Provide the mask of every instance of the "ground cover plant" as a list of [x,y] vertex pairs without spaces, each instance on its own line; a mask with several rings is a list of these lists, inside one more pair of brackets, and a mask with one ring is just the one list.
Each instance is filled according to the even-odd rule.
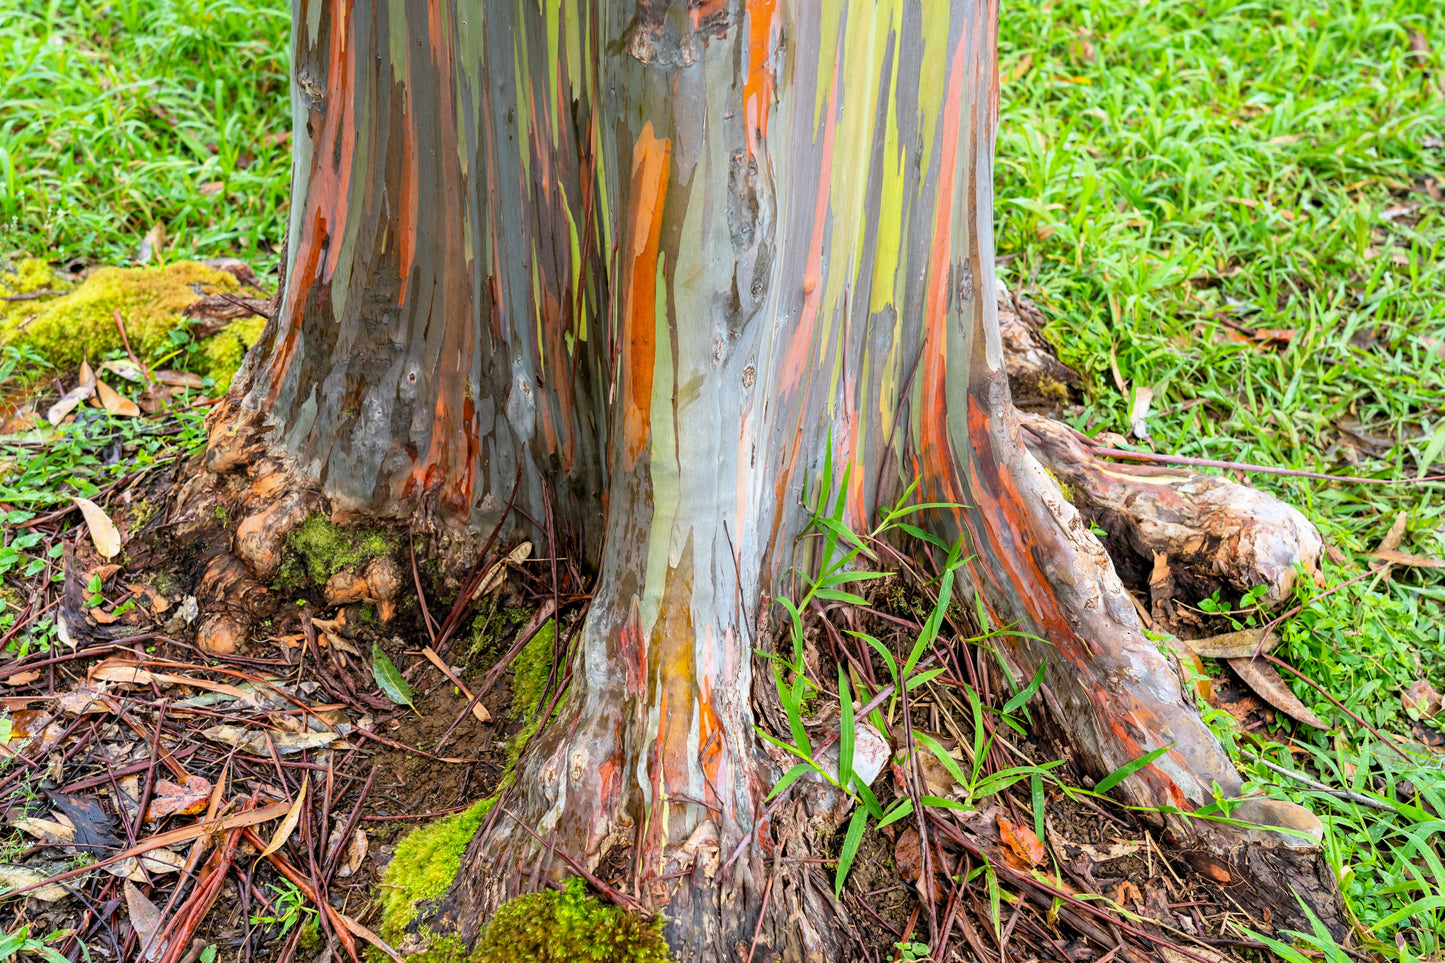
[[[1445,21],[1445,13],[1426,0],[1267,4],[1060,2],[1005,7],[1000,28],[1001,126],[996,159],[998,256],[1007,285],[1041,305],[1064,359],[1085,374],[1085,393],[1067,420],[1096,438],[1172,455],[1393,481],[1445,472]],[[279,3],[0,3],[0,254],[127,265],[140,256],[144,235],[161,224],[166,237],[151,258],[236,256],[269,270],[278,254],[289,194],[287,6]],[[1445,794],[1426,683],[1445,689],[1445,577],[1438,568],[1374,557],[1380,547],[1417,560],[1445,558],[1445,490],[1438,483],[1374,485],[1249,472],[1249,482],[1302,509],[1329,544],[1323,583],[1301,582],[1275,656],[1309,679],[1289,677],[1293,693],[1334,728],[1313,730],[1266,706],[1220,699],[1210,718],[1257,792],[1304,802],[1322,819],[1326,849],[1368,951],[1404,961],[1439,954],[1445,912],[1438,830]],[[43,449],[32,438],[6,440],[6,545],[0,567],[17,598],[59,572],[59,537],[34,538],[29,523],[73,494],[90,497],[150,460],[196,450],[204,441],[193,413],[166,427],[163,443],[135,423],[98,413],[67,427]],[[54,645],[54,621],[10,604],[0,622],[17,657]],[[46,370],[44,360],[12,351],[3,370],[11,388],[73,373]],[[1200,616],[1259,626],[1276,615],[1225,599]],[[1339,958],[1329,940],[1305,933],[1300,945]],[[993,871],[979,877],[999,905]],[[850,862],[860,840],[843,840]]]

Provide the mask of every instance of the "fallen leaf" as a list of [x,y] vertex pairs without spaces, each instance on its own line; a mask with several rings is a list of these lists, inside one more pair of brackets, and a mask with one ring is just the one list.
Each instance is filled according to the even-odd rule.
[[1011,822],[1002,816],[997,816],[997,822],[1002,840],[1009,848],[1008,855],[1016,857],[1024,868],[1038,865],[1043,861],[1045,853],[1043,845],[1032,830]]
[[404,959],[398,952],[383,941],[380,936],[345,914],[338,913],[339,918],[348,931],[370,943],[387,954],[397,963],[401,963]]
[[118,417],[138,417],[141,413],[139,406],[134,402],[115,391],[103,379],[96,382],[96,396],[101,406],[109,413]]
[[306,799],[308,784],[307,776],[303,775],[301,786],[291,807],[279,825],[271,841],[261,853],[258,858],[263,859],[280,849],[297,825]]
[[378,686],[390,701],[398,705],[407,705],[415,711],[413,691],[403,676],[378,643],[373,643],[372,658],[373,675]]
[[12,890],[26,889],[25,894],[45,902],[53,903],[67,898],[70,894],[66,888],[58,884],[45,884],[45,880],[53,874],[45,872],[40,868],[0,862],[0,885],[7,893]]
[[198,189],[201,196],[214,196],[218,194],[223,190],[224,186],[223,182],[217,181],[209,181],[201,184]]
[[163,251],[166,243],[166,232],[163,224],[157,222],[146,234],[142,240],[134,260],[137,265],[148,265],[155,255]]
[[358,868],[367,855],[369,846],[367,834],[362,828],[356,828],[348,844],[344,864],[338,869],[338,875],[343,878],[351,876]]
[[[1180,639],[1192,652],[1204,658],[1219,659],[1252,658],[1264,635],[1264,628],[1250,628],[1194,640]],[[1273,633],[1261,653],[1268,653],[1278,646],[1280,639],[1279,633]]]
[[1429,681],[1422,679],[1415,681],[1402,695],[1402,702],[1405,709],[1412,710],[1427,718],[1435,716],[1442,709],[1442,697]]
[[910,826],[900,834],[895,845],[894,858],[899,877],[906,883],[916,883],[922,872],[922,858],[921,841],[916,829]]
[[121,848],[121,840],[113,833],[117,826],[115,817],[106,811],[95,797],[49,792],[48,797],[55,811],[54,815],[58,819],[64,817],[73,828],[75,843],[93,854],[101,850]]
[[185,858],[179,854],[167,849],[160,849],[137,857],[128,857],[116,862],[102,867],[107,873],[138,883],[149,882],[149,875],[163,875],[182,871],[185,864]]
[[57,697],[57,707],[66,714],[78,716],[88,714],[108,713],[115,710],[107,696],[104,686],[79,686],[68,691]]
[[121,539],[118,529],[100,506],[86,498],[75,497],[71,499],[82,512],[96,549],[105,558],[115,557],[121,551]]
[[1377,547],[1375,552],[1394,552],[1400,548],[1407,525],[1407,512],[1403,510],[1398,512],[1390,529]]
[[141,950],[145,957],[153,962],[160,957],[163,942],[158,939],[158,931],[162,922],[162,914],[159,908],[145,896],[134,884],[127,880],[124,884],[124,893],[131,924],[141,944]]
[[191,815],[204,811],[209,803],[212,787],[208,781],[198,775],[188,775],[178,783],[165,779],[158,779],[153,790],[153,796],[146,812],[146,821],[156,821],[173,814]]
[[531,541],[524,541],[490,567],[472,596],[474,600],[497,591],[505,581],[508,564],[520,564],[530,557],[533,547]]
[[94,383],[90,385],[84,385],[74,388],[67,392],[55,403],[47,409],[46,418],[50,425],[57,426],[80,404],[95,393]]
[[1149,441],[1149,436],[1146,421],[1154,395],[1154,391],[1151,387],[1139,386],[1134,389],[1134,394],[1131,406],[1130,418],[1131,432],[1135,437],[1143,441]]
[[1228,664],[1251,689],[1273,707],[1300,722],[1319,729],[1328,730],[1334,728],[1305,707],[1283,681],[1274,667],[1265,661],[1246,658],[1228,659]]
[[36,681],[40,678],[41,674],[40,670],[36,669],[31,669],[10,675],[4,679],[0,680],[0,684],[11,686],[18,686],[27,685]]
[[1445,559],[1434,559],[1396,551],[1377,551],[1370,556],[1379,560],[1411,567],[1434,569],[1445,569]]
[[18,817],[10,821],[11,826],[35,837],[45,844],[52,845],[66,845],[75,843],[75,832],[74,828],[55,821],[36,817]]
[[126,380],[133,382],[142,382],[144,375],[142,369],[134,362],[127,359],[121,359],[103,362],[99,367],[101,371],[107,371],[113,373]]
[[202,376],[189,372],[185,372],[166,369],[151,372],[153,379],[160,384],[171,387],[190,389],[199,389],[203,387],[204,381]]
[[[255,755],[268,756],[266,733],[237,726],[219,725],[202,731],[203,736],[215,742],[232,746]],[[340,732],[273,733],[270,740],[280,755],[290,754],[327,745],[341,737]]]
[[479,700],[475,701],[473,693],[462,682],[451,669],[430,646],[423,647],[423,655],[447,677],[460,691],[463,696],[471,703],[471,710],[477,721],[484,723],[489,722],[491,718],[488,710],[483,706]]

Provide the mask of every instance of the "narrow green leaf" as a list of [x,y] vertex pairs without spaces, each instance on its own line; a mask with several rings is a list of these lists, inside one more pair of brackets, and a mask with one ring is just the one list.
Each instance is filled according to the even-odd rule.
[[973,808],[965,803],[958,801],[930,795],[920,796],[920,801],[924,806],[967,811]]
[[1095,786],[1094,792],[1102,794],[1107,792],[1118,784],[1124,779],[1148,765],[1171,749],[1175,743],[1170,743],[1145,754],[1126,764],[1108,775]]
[[788,788],[792,783],[802,776],[810,772],[815,771],[815,767],[805,762],[796,765],[786,773],[770,791],[766,799],[771,799]]
[[909,678],[906,684],[906,688],[910,692],[946,671],[946,667],[940,667],[921,672]]
[[936,739],[922,731],[914,730],[913,737],[932,753],[951,776],[957,781],[960,786],[967,786],[969,781],[965,777],[957,762],[942,746]]
[[852,788],[863,802],[868,812],[876,818],[882,818],[884,812],[870,788],[860,781],[855,780],[856,784]]
[[838,782],[847,789],[853,781],[853,772],[852,767],[854,755],[856,733],[854,725],[854,710],[849,685],[842,663],[838,665],[840,712],[839,760]]
[[893,654],[883,643],[873,636],[863,633],[848,630],[848,634],[865,641],[880,655],[889,671],[892,682],[896,685],[898,680],[897,663]]
[[866,825],[868,814],[866,810],[859,808],[852,815],[839,856],[835,880],[835,898],[840,897],[842,887],[852,863],[857,853]]
[[869,604],[867,599],[853,593],[834,589],[820,588],[813,593],[816,598],[833,601],[837,601],[852,605],[866,606]]
[[898,820],[906,817],[912,813],[914,808],[912,800],[905,798],[893,807],[880,821],[878,825],[880,829],[885,827]]
[[805,694],[806,678],[799,674],[794,682],[789,699],[785,702],[785,709],[792,734],[796,744],[803,753],[808,756],[812,754],[811,744],[801,717],[801,704]]
[[1047,659],[1036,672],[1028,686],[1017,694],[1006,703],[1002,710],[1003,714],[1007,715],[1025,705],[1039,690],[1042,684],[1047,665]]
[[947,552],[948,544],[941,539],[911,524],[900,522],[897,526],[900,530],[917,539]]
[[1044,842],[1046,829],[1045,824],[1045,797],[1041,773],[1034,773],[1031,777],[1031,797],[1034,820],[1035,835],[1040,842]]
[[403,676],[378,643],[373,643],[372,664],[374,678],[383,694],[392,702],[399,705],[405,705],[416,711],[413,691]]
[[1425,477],[1429,472],[1431,466],[1435,461],[1445,450],[1445,420],[1442,420],[1436,427],[1419,461],[1417,479]]

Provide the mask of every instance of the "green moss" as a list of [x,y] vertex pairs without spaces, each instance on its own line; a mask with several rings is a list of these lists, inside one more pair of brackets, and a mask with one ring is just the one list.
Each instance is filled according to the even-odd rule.
[[287,537],[287,543],[297,561],[285,561],[276,581],[278,585],[289,588],[299,587],[288,580],[299,580],[303,573],[316,586],[324,585],[328,578],[342,569],[360,564],[389,553],[392,547],[385,531],[377,529],[350,529],[337,525],[323,514],[310,515],[301,527]]
[[314,958],[324,948],[324,942],[320,932],[319,917],[313,913],[308,915],[307,921],[302,925],[301,932],[298,942],[298,948],[303,956],[309,958]]
[[[84,357],[99,358],[124,346],[113,315],[120,313],[133,351],[144,360],[153,361],[173,348],[169,334],[186,323],[181,312],[201,295],[237,291],[238,283],[232,275],[197,262],[181,261],[162,268],[101,268],[60,296],[8,303],[0,322],[0,342],[30,347],[61,368],[77,365]],[[3,275],[7,287],[42,289],[62,285],[42,262],[22,261],[15,272]]]
[[213,379],[217,393],[223,393],[228,389],[248,350],[260,337],[266,323],[264,318],[251,318],[233,322],[205,343],[206,374]]
[[444,895],[458,871],[467,846],[498,797],[494,796],[478,802],[466,810],[414,830],[398,844],[392,861],[384,873],[381,886],[382,920],[380,934],[385,941],[394,946],[403,939],[416,914],[419,903],[436,900]]
[[501,906],[478,942],[469,963],[572,963],[579,960],[600,963],[667,963],[671,958],[662,935],[662,919],[648,920],[588,896],[580,878],[570,878],[564,891],[550,890],[518,897]]
[[513,719],[526,724],[508,743],[507,769],[514,767],[523,748],[539,729],[543,720],[539,710],[551,672],[555,635],[555,620],[548,620],[513,660],[512,700],[511,705]]

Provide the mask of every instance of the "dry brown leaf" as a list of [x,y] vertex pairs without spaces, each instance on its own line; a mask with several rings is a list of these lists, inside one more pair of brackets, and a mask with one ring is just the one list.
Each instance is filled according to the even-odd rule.
[[383,941],[381,937],[360,923],[348,916],[337,912],[343,925],[353,934],[365,940],[384,952],[397,963],[403,963],[404,958],[398,952]]
[[179,784],[167,779],[158,779],[154,787],[153,796],[146,813],[146,821],[155,821],[174,814],[191,815],[205,810],[209,804],[212,788],[208,781],[198,775],[187,775]]
[[1128,880],[1123,880],[1114,888],[1113,901],[1123,907],[1131,903],[1143,904],[1143,895],[1135,884]]
[[82,402],[91,397],[95,391],[94,383],[74,388],[64,394],[58,401],[47,409],[46,418],[50,425],[57,426]]
[[119,359],[104,362],[99,366],[99,370],[113,373],[128,381],[135,382],[141,382],[144,377],[144,372],[136,363],[126,359]]
[[141,944],[142,952],[148,960],[154,961],[158,959],[164,944],[159,938],[159,931],[162,921],[162,914],[159,908],[139,891],[134,884],[127,880],[124,884],[124,893],[131,924]]
[[[1265,631],[1260,628],[1250,628],[1194,640],[1185,639],[1181,640],[1193,653],[1205,658],[1218,659],[1253,658]],[[1278,646],[1280,639],[1279,633],[1274,633],[1261,651],[1266,654]]]
[[[266,732],[237,726],[218,725],[202,731],[202,735],[213,741],[231,746],[263,757],[268,755]],[[336,732],[308,732],[304,733],[272,733],[271,742],[280,754],[294,753],[327,745],[342,736]]]
[[304,775],[295,799],[286,815],[278,827],[271,841],[261,853],[258,858],[263,859],[280,849],[295,828],[299,820],[306,798],[308,786],[308,778]]
[[1445,559],[1434,559],[1396,551],[1376,551],[1371,557],[1379,560],[1411,567],[1435,569],[1445,569]]
[[1228,664],[1253,691],[1276,709],[1302,723],[1319,729],[1328,730],[1334,728],[1305,707],[1284,682],[1272,665],[1265,661],[1246,658],[1228,659]]
[[31,669],[10,675],[4,679],[0,681],[0,683],[8,686],[16,686],[27,685],[36,681],[40,678],[41,674],[40,670],[36,669]]
[[1407,512],[1402,510],[1397,515],[1390,529],[1377,548],[1375,552],[1389,552],[1396,551],[1400,548],[1407,525]]
[[104,871],[121,878],[128,879],[136,883],[144,883],[149,881],[149,876],[181,872],[184,868],[185,858],[167,849],[160,849],[137,857],[130,857],[103,867]]
[[138,417],[141,413],[139,406],[134,402],[115,391],[104,380],[97,380],[96,385],[96,397],[102,407],[110,414],[119,417]]
[[1152,387],[1145,386],[1137,386],[1134,391],[1130,414],[1131,435],[1143,441],[1149,441],[1149,436],[1146,421],[1155,393]]
[[1043,861],[1045,853],[1043,845],[1032,830],[1011,822],[1002,816],[997,816],[997,822],[1001,838],[1008,847],[1005,857],[1015,857],[1024,868],[1038,865]]
[[194,373],[171,370],[152,371],[153,379],[164,386],[191,389],[200,389],[204,383],[203,377]]
[[105,558],[115,557],[121,550],[121,538],[118,530],[104,510],[94,502],[85,498],[75,497],[71,500],[81,511],[91,535],[92,540],[98,552]]
[[505,581],[508,564],[519,564],[530,558],[533,547],[531,541],[523,541],[505,556],[490,567],[474,592],[472,598],[477,599],[497,591]]
[[10,821],[10,825],[35,837],[46,844],[53,845],[75,843],[75,828],[59,822],[37,817],[19,817]]
[[1407,710],[1414,710],[1424,717],[1429,718],[1434,716],[1442,709],[1442,697],[1429,681],[1421,679],[1415,681],[1402,695],[1402,703]]
[[463,696],[471,703],[471,710],[475,718],[482,723],[488,723],[491,718],[488,710],[478,701],[473,701],[474,695],[462,682],[431,647],[423,647],[423,655],[447,677],[460,691]]
[[25,894],[45,902],[55,903],[70,897],[69,889],[57,884],[44,884],[49,875],[35,867],[4,863],[0,867],[0,885],[8,892],[14,890],[26,890]]
[[367,835],[364,829],[356,828],[347,846],[346,855],[343,865],[338,869],[338,876],[345,878],[350,876],[358,869],[368,853],[369,844]]

